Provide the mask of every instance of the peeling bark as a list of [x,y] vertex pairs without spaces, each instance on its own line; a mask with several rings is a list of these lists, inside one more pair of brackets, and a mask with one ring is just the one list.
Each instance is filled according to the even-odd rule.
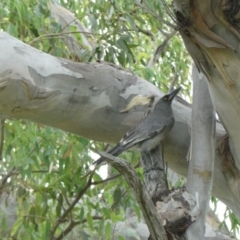
[[[240,201],[239,194],[240,184],[240,176],[239,172],[240,166],[240,150],[239,146],[240,140],[239,122],[240,116],[240,78],[239,80],[240,72],[240,51],[239,44],[240,42],[239,5],[238,1],[212,0],[203,1],[201,0],[193,0],[183,1],[175,0],[175,11],[181,34],[185,43],[186,47],[193,58],[199,70],[203,72],[208,77],[208,86],[213,104],[224,127],[229,136],[229,148],[234,160],[234,171],[229,175],[232,175],[230,185],[235,187],[235,201]],[[227,179],[228,185],[230,178]]]

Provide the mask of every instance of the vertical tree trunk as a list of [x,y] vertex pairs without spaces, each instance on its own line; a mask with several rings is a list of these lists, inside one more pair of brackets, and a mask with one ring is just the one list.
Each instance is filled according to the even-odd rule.
[[190,161],[187,182],[187,191],[196,196],[199,203],[200,214],[198,218],[187,230],[186,234],[189,240],[192,239],[203,239],[205,231],[205,218],[211,194],[213,178],[213,171],[215,155],[215,123],[216,121],[213,107],[204,75],[199,73],[195,66],[193,68],[193,99],[192,118],[191,141]]
[[[240,142],[239,122],[240,116],[240,67],[240,50],[239,46],[240,42],[240,36],[239,32],[240,28],[239,19],[239,5],[238,1],[213,0],[174,0],[175,12],[181,34],[185,43],[187,49],[191,55],[198,69],[204,73],[208,79],[208,86],[212,101],[221,121],[229,135],[230,146],[235,162],[237,168],[240,169],[240,150],[239,146]],[[239,185],[239,175],[232,180]],[[236,196],[239,200],[240,193],[239,186]]]

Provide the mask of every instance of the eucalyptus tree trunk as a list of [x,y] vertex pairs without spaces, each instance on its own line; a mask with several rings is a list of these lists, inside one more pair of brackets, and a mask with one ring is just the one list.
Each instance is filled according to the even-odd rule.
[[227,133],[227,137],[218,140],[221,160],[221,169],[228,186],[224,186],[230,189],[234,196],[234,201],[239,203],[240,199],[240,146],[240,129],[239,125],[240,117],[240,70],[239,66],[240,60],[240,51],[239,46],[240,42],[239,1],[213,0],[174,0],[174,9],[181,34],[187,48],[200,72],[203,72],[207,77],[207,82],[212,101],[219,118]]
[[[178,15],[180,12],[186,21],[186,25],[182,27],[181,32],[187,48],[189,52],[192,56],[198,67],[208,78],[208,85],[215,108],[230,138],[230,144],[232,153],[237,167],[239,168],[240,164],[239,157],[240,150],[239,145],[240,135],[239,128],[240,110],[239,89],[239,43],[240,39],[239,30],[240,26],[236,23],[239,20],[237,15],[238,11],[234,5],[234,1],[184,1],[184,5],[182,1],[175,1],[185,9],[178,8]],[[187,8],[185,4],[189,4]],[[182,18],[181,22],[185,21]]]
[[[239,16],[239,1],[209,0],[202,1],[196,0],[181,1],[175,0],[174,3],[176,17],[180,32],[187,48],[199,70],[206,75],[209,90],[213,104],[221,122],[225,129],[227,134],[224,138],[218,139],[218,152],[221,156],[221,170],[227,183],[233,194],[236,202],[240,202],[240,185],[239,187],[240,174],[239,170],[240,166],[240,130],[239,126],[240,114],[240,102],[239,93],[240,89],[239,54],[240,33]],[[200,225],[194,225],[187,230],[187,235],[190,239],[197,234],[198,237],[203,235],[197,230],[204,228]],[[207,98],[204,94],[201,98]]]
[[187,180],[186,190],[196,196],[199,207],[199,215],[195,222],[191,225],[189,227],[186,232],[187,239],[204,239],[205,229],[205,221],[210,198],[211,196],[212,185],[215,155],[215,125],[216,121],[212,103],[207,86],[205,75],[197,73],[199,72],[194,65],[192,74],[193,84],[193,96],[192,117],[191,140],[191,144],[189,161],[190,161]]

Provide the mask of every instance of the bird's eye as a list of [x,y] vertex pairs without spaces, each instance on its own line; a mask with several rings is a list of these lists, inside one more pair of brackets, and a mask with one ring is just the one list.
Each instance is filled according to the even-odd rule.
[[168,101],[168,97],[164,97],[164,100],[167,101]]

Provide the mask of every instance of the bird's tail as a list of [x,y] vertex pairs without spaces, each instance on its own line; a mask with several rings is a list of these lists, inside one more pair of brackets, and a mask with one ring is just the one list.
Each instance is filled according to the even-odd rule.
[[[114,156],[117,156],[123,152],[124,150],[120,144],[117,144],[116,146],[108,151],[106,152]],[[104,157],[101,157],[92,164],[96,165],[100,165],[104,160]]]

